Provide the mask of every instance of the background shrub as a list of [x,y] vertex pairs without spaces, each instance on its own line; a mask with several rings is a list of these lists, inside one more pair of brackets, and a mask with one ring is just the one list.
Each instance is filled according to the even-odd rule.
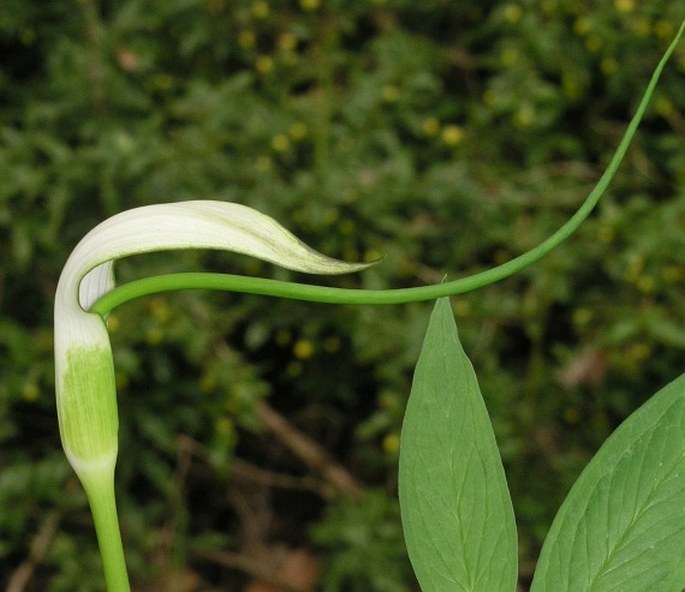
[[[375,288],[418,285],[479,270],[507,260],[542,240],[562,224],[599,177],[658,58],[685,15],[683,4],[664,0],[470,2],[387,0],[259,0],[233,3],[220,0],[6,2],[0,6],[0,548],[0,587],[23,580],[25,590],[101,590],[99,559],[84,495],[58,447],[52,360],[52,298],[61,267],[78,239],[101,219],[132,206],[207,197],[246,203],[277,218],[323,253],[351,260],[386,258],[361,276],[329,280],[336,285]],[[398,437],[402,415],[430,304],[379,308],[328,307],[240,295],[184,293],[130,303],[110,317],[120,392],[122,435],[118,482],[122,524],[132,575],[138,590],[237,590],[261,580],[297,582],[283,567],[298,557],[297,573],[327,591],[415,589],[402,545],[395,491]],[[685,232],[685,49],[680,46],[615,183],[579,234],[531,271],[452,302],[466,349],[473,361],[498,434],[519,522],[524,588],[546,530],[565,492],[598,446],[624,417],[682,370],[685,353]],[[296,275],[237,255],[194,253],[134,257],[118,266],[120,281],[155,273],[207,269],[290,279]]]

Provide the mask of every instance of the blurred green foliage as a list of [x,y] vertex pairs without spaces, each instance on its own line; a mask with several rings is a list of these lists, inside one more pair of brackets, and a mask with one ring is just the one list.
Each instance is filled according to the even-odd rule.
[[[50,515],[60,518],[46,551],[32,564],[36,591],[102,590],[95,541],[84,496],[60,453],[53,397],[51,326],[53,293],[61,267],[78,239],[101,219],[127,208],[163,201],[208,198],[237,201],[261,209],[327,254],[352,260],[386,257],[380,265],[358,277],[336,278],[335,285],[380,288],[418,285],[492,266],[526,250],[559,227],[590,189],[611,154],[659,56],[685,16],[685,4],[668,0],[423,1],[397,0],[172,0],[155,4],[141,0],[3,1],[0,10],[0,415],[0,587],[30,555],[30,546]],[[270,470],[302,475],[308,470],[262,433],[254,404],[264,398],[302,432],[319,442],[373,494],[365,501],[303,501],[291,490],[273,500],[274,525],[266,538],[311,547],[324,558],[321,583],[327,591],[412,589],[394,504],[398,432],[430,304],[381,308],[328,307],[236,295],[182,293],[131,303],[110,317],[120,391],[122,438],[118,483],[125,545],[137,589],[151,589],[162,573],[192,574],[193,589],[241,589],[239,572],[198,558],[203,547],[241,551],[240,519],[226,496],[235,457]],[[630,411],[681,372],[685,358],[685,118],[685,47],[667,69],[642,130],[598,212],[567,245],[524,274],[453,302],[464,346],[474,362],[498,435],[519,520],[524,585],[551,519],[571,483],[599,444]],[[137,257],[118,266],[119,280],[172,271],[203,269],[290,278],[296,275],[237,256],[194,253]],[[179,450],[182,436],[206,452],[189,460]]]

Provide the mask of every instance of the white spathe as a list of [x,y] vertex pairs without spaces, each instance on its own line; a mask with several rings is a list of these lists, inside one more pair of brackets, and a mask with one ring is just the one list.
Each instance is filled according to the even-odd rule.
[[125,211],[106,220],[90,231],[76,246],[65,265],[59,280],[55,300],[55,359],[57,407],[62,441],[67,456],[82,480],[87,472],[112,471],[116,459],[118,426],[113,366],[109,338],[104,321],[99,315],[87,312],[89,307],[115,286],[113,266],[115,260],[130,255],[173,249],[220,249],[245,254],[297,271],[321,274],[339,274],[365,269],[369,264],[343,262],[323,255],[310,248],[270,217],[244,205],[207,200],[145,206]]

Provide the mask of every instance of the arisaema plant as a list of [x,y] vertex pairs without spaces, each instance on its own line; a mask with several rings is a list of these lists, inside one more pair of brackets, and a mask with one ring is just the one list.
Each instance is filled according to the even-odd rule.
[[[596,186],[569,221],[540,245],[502,265],[461,279],[423,287],[382,291],[352,290],[222,274],[178,274],[145,278],[116,288],[113,273],[114,260],[133,254],[172,249],[222,249],[250,255],[290,269],[317,274],[337,274],[363,270],[368,265],[340,262],[313,251],[271,218],[243,205],[213,201],[195,201],[147,206],[120,213],[97,226],[77,245],[65,266],[58,285],[55,302],[55,351],[58,419],[64,449],[85,490],[92,510],[109,592],[124,592],[130,589],[114,498],[118,420],[113,361],[105,320],[109,311],[131,299],[154,293],[194,288],[226,290],[327,303],[383,305],[437,299],[416,370],[402,431],[400,458],[400,501],[404,532],[410,557],[423,592],[514,592],[517,578],[517,541],[514,511],[491,423],[472,367],[460,343],[448,297],[474,290],[509,276],[534,263],[571,235],[588,216],[612,179],[638,127],[662,71],[685,29],[684,22],[659,64],[613,157]],[[532,586],[535,592],[681,591],[685,586],[685,376],[661,390],[621,425],[586,468],[560,509],[544,545]]]

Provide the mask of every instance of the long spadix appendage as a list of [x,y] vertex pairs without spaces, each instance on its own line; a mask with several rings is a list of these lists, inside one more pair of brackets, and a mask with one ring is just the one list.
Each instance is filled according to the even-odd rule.
[[192,288],[242,292],[325,303],[350,304],[384,305],[423,301],[470,292],[502,280],[519,272],[543,258],[573,234],[593,210],[613,179],[644,116],[661,74],[685,32],[684,21],[656,67],[632,118],[621,140],[601,177],[578,209],[563,226],[534,248],[500,265],[460,278],[437,284],[414,287],[382,290],[351,289],[280,281],[267,278],[248,278],[227,274],[175,274],[137,280],[128,283],[109,292],[92,305],[92,310],[104,314],[127,301],[154,293]]

